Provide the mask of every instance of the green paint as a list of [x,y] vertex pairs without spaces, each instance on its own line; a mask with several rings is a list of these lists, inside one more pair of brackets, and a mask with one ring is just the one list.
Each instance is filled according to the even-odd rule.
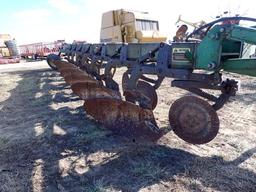
[[215,63],[217,66],[220,62],[221,44],[221,38],[220,31],[221,27],[217,25],[218,26],[214,26],[207,34],[199,45],[196,52],[196,61],[195,68],[198,69],[208,69],[208,65],[211,63]]
[[224,67],[222,68],[226,71],[232,72],[240,74],[248,75],[256,77],[256,59],[230,59],[226,61],[225,61],[222,66]]

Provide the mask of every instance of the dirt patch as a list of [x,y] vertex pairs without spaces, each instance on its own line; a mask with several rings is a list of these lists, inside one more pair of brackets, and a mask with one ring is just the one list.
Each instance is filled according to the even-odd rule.
[[[48,69],[39,69],[32,71],[17,71],[1,72],[0,77],[0,162],[0,191],[114,191],[256,191],[256,148],[255,144],[256,132],[256,78],[227,74],[228,76],[241,80],[241,91],[222,109],[218,112],[221,122],[220,133],[213,141],[205,145],[190,145],[181,140],[171,132],[166,135],[155,145],[138,145],[127,143],[123,138],[114,135],[87,117],[82,107],[83,102],[76,97],[58,74]],[[158,123],[163,128],[169,128],[168,117],[168,110],[173,101],[189,93],[170,87],[170,81],[166,79],[158,91],[158,105],[154,112]],[[120,74],[116,76],[120,80]]]

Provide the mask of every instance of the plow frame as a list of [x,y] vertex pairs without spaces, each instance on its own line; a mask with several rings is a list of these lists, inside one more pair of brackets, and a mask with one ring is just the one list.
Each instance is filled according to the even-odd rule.
[[[119,86],[113,79],[113,74],[111,74],[111,70],[121,67],[126,67],[128,76],[127,80],[126,91],[132,91],[136,90],[138,81],[142,80],[151,84],[155,89],[159,88],[164,78],[173,78],[170,86],[181,88],[214,102],[213,107],[217,110],[223,106],[230,96],[234,95],[237,88],[236,81],[222,81],[222,75],[219,71],[207,73],[198,73],[193,71],[194,63],[189,60],[185,61],[185,68],[173,67],[170,62],[172,59],[173,45],[162,43],[138,44],[113,43],[111,44],[80,44],[69,46],[70,50],[60,51],[65,54],[68,61],[76,65],[90,74],[96,79],[100,81],[105,81],[106,87],[116,91],[120,90]],[[206,93],[200,89],[209,89],[218,90],[222,92],[219,97]],[[188,45],[191,47],[191,45],[197,46],[197,43],[175,43],[182,47]],[[145,97],[137,95],[136,96],[139,103],[144,103]],[[232,87],[232,93],[224,90],[226,87]],[[155,79],[145,76],[148,75],[156,77]],[[101,75],[100,71],[101,69],[105,70]],[[133,50],[137,46],[137,52]],[[147,105],[141,105],[143,106],[147,109]]]
[[[64,55],[66,60],[73,64],[62,64],[70,67],[73,72],[60,70],[65,79],[71,86],[72,90],[85,100],[85,109],[107,127],[118,132],[118,126],[122,128],[122,134],[125,133],[124,129],[128,129],[127,135],[136,136],[143,139],[148,138],[156,140],[162,136],[162,132],[157,126],[152,113],[157,104],[157,95],[156,91],[161,85],[165,78],[171,78],[171,86],[186,90],[205,99],[192,96],[183,97],[174,102],[169,111],[169,120],[174,131],[179,137],[188,142],[195,144],[203,144],[209,142],[217,135],[219,127],[219,120],[216,111],[223,107],[230,97],[235,95],[238,89],[238,82],[231,79],[222,80],[222,70],[234,71],[243,74],[251,74],[255,75],[256,67],[255,59],[241,59],[241,46],[231,46],[248,42],[256,44],[255,37],[256,33],[255,29],[233,25],[215,25],[210,29],[202,40],[196,40],[184,42],[160,43],[108,43],[96,44],[80,43],[68,44],[61,50],[59,55]],[[111,113],[112,122],[111,123],[103,118],[100,113],[102,111],[106,117],[107,111],[94,108],[94,103],[104,106],[113,104],[113,110]],[[123,73],[122,82],[123,95],[125,98],[124,102],[121,97],[119,84],[115,81],[114,76],[117,68],[124,67],[127,71]],[[210,93],[206,90],[214,90],[220,93],[218,95]],[[240,39],[238,31],[242,32],[242,36]],[[191,116],[190,111],[194,111],[194,116]],[[114,121],[119,122],[118,125],[114,125]],[[141,133],[136,132],[135,126]],[[149,135],[140,135],[142,132]],[[245,61],[244,66],[241,61]],[[70,74],[68,78],[65,75]],[[204,100],[208,100],[211,104]],[[127,121],[129,125],[125,125]]]

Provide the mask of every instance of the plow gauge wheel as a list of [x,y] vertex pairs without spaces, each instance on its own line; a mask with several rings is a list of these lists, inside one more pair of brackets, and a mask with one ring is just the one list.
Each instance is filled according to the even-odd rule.
[[172,105],[169,111],[169,118],[170,124],[175,134],[182,139],[187,142],[194,144],[204,144],[209,142],[214,139],[218,132],[219,128],[219,119],[217,114],[215,110],[211,106],[208,102],[199,98],[192,96],[185,96],[175,101]]

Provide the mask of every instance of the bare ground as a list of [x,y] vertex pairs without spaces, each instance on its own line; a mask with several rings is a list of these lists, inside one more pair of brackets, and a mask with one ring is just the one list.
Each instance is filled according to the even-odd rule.
[[[58,74],[47,67],[45,63],[35,64],[31,63],[26,65],[13,65],[9,67],[0,67],[0,162],[0,191],[6,192],[21,191],[82,191],[90,192],[103,191],[229,191],[256,191],[256,78],[228,74],[228,76],[241,80],[241,91],[222,109],[218,112],[221,122],[221,127],[218,136],[211,142],[205,145],[190,145],[181,140],[171,131],[166,135],[155,145],[138,145],[129,143],[122,138],[114,135],[92,120],[87,117],[82,107],[83,102],[76,97]],[[168,122],[168,110],[173,101],[189,93],[169,87],[170,81],[166,80],[158,91],[159,102],[155,112],[156,119],[160,127],[170,129]],[[28,67],[33,70],[27,71]]]

